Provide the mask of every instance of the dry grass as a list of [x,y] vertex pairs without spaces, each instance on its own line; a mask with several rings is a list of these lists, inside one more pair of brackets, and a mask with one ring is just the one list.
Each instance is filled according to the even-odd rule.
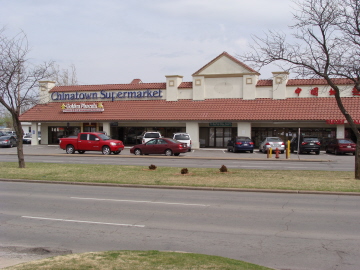
[[106,270],[111,269],[134,270],[181,270],[185,269],[190,270],[201,270],[205,269],[220,270],[270,270],[270,268],[260,266],[236,260],[221,257],[189,253],[168,252],[150,251],[110,251],[106,252],[102,252],[78,254],[74,254],[45,259],[10,267],[4,269],[13,270],[43,270],[47,269],[56,270],[76,270],[89,269]]
[[179,173],[181,169],[170,167],[159,167],[155,170],[150,170],[144,166],[93,165],[81,164],[60,164],[38,163],[26,163],[27,168],[19,169],[17,163],[1,162],[1,178],[55,181],[76,182],[110,183],[117,184],[152,185],[186,186],[228,188],[269,189],[292,190],[336,191],[349,192],[360,192],[360,181],[354,179],[353,172],[319,171],[286,171],[264,170],[233,169],[226,173],[219,173],[219,169],[199,168],[189,168],[189,173],[185,177]]

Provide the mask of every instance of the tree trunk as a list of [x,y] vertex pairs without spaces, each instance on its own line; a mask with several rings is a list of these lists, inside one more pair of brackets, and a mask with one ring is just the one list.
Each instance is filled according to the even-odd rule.
[[23,131],[18,115],[14,114],[13,117],[14,128],[17,136],[17,151],[19,168],[25,168],[25,163],[23,147]]
[[356,146],[355,159],[355,179],[360,180],[360,157],[359,159],[360,151],[360,140],[357,140]]

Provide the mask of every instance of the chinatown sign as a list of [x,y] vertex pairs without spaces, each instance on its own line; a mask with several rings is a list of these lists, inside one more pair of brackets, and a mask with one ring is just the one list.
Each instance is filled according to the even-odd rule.
[[72,103],[62,104],[61,107],[62,111],[66,113],[67,112],[103,112],[104,110],[104,108],[102,102],[98,102],[100,103],[90,103],[92,104],[80,103],[81,104]]
[[113,101],[119,99],[132,98],[137,99],[152,98],[150,99],[157,98],[162,98],[162,90],[152,90],[146,89],[148,90],[128,91],[118,91],[118,92],[102,90],[99,92],[77,92],[73,93],[63,92],[55,92],[51,93],[51,99],[54,101],[78,100],[83,101],[88,99],[93,100],[109,100]]
[[[344,124],[348,123],[348,121],[343,119],[329,119],[331,120],[326,120],[326,123],[329,124]],[[354,122],[354,124],[360,124],[360,120],[353,120]]]

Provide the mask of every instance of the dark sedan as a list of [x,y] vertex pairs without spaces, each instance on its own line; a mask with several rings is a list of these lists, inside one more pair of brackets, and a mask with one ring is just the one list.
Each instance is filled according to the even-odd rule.
[[227,148],[228,152],[234,152],[234,153],[242,151],[248,151],[251,153],[253,153],[254,148],[254,144],[252,140],[248,137],[245,137],[239,136],[228,141],[228,143]]
[[171,155],[179,156],[180,153],[185,153],[189,150],[186,143],[182,143],[176,140],[169,138],[159,138],[157,139],[153,139],[149,141],[144,144],[140,144],[136,145],[130,149],[130,153],[137,155],[160,154],[164,154],[167,156],[173,156]]
[[348,139],[335,139],[331,141],[330,141],[328,145],[326,147],[326,153],[333,153],[336,155],[340,154],[351,153],[354,155],[355,155],[356,149],[356,145],[352,140]]
[[1,136],[0,139],[0,147],[8,147],[10,148],[15,146],[16,148],[17,144],[17,141],[15,137],[13,136]]

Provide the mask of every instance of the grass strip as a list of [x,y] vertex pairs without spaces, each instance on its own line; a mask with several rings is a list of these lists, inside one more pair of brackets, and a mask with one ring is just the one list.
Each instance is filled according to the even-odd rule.
[[230,259],[222,257],[190,253],[169,252],[151,251],[109,251],[107,252],[100,252],[77,254],[65,255],[22,264],[6,268],[8,270],[43,270],[47,269],[56,270],[73,270],[94,269],[105,270],[109,269],[134,270],[156,270],[201,270],[205,269],[218,270],[272,270],[269,268],[237,260]]
[[159,167],[155,170],[151,170],[147,167],[141,166],[103,165],[79,164],[35,163],[26,162],[26,168],[22,169],[18,168],[18,163],[14,162],[0,162],[1,172],[0,177],[7,179],[20,179],[54,181],[75,182],[107,183],[116,184],[149,185],[184,186],[193,187],[239,188],[254,189],[302,190],[309,191],[350,192],[360,192],[360,181],[354,179],[353,172],[323,171],[258,170],[248,169],[232,169],[222,174],[219,169],[203,168],[188,168],[189,174],[180,174],[181,168],[169,167]]

